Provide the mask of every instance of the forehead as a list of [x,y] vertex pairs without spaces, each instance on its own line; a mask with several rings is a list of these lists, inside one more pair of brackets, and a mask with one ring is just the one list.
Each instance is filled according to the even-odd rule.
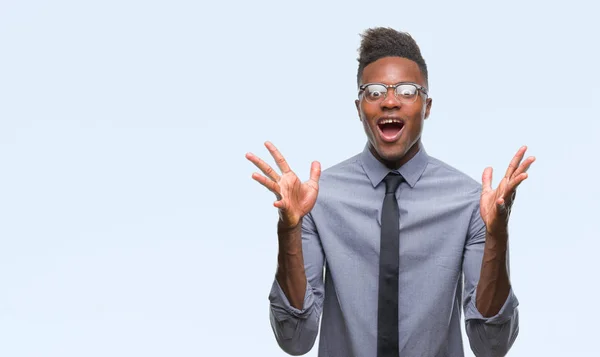
[[423,85],[425,85],[421,72],[416,62],[402,57],[385,57],[371,63],[364,68],[362,75],[362,83],[377,82],[387,84],[394,84],[400,82],[414,82]]

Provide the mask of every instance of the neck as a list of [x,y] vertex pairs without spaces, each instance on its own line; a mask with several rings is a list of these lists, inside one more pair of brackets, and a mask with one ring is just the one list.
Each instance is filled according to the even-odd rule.
[[369,142],[369,149],[374,156],[389,169],[396,170],[409,161],[418,153],[420,146],[421,140],[420,142],[420,138],[416,143],[411,146],[407,152],[400,158],[392,161],[383,159],[377,152],[373,146]]

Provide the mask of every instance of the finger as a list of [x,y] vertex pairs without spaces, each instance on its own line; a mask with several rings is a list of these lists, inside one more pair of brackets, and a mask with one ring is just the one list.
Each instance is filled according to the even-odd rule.
[[516,196],[516,191],[518,186],[528,177],[528,173],[523,173],[518,176],[512,180],[506,189],[502,194],[501,197],[504,200],[507,207],[510,208],[514,202],[514,200]]
[[252,176],[253,179],[268,189],[276,195],[279,200],[281,198],[279,185],[275,182],[271,180],[264,176],[257,173],[253,173]]
[[512,192],[516,191],[516,189],[524,180],[528,178],[528,174],[526,173],[522,173],[512,179],[509,184],[507,188],[507,192],[508,194],[512,194]]
[[273,144],[269,142],[266,142],[265,145],[271,154],[282,173],[286,173],[291,171],[291,170],[287,162],[283,156]]
[[491,167],[486,167],[482,175],[482,187],[483,193],[485,193],[492,190],[491,183],[492,185],[492,180],[493,168]]
[[526,146],[522,146],[518,151],[511,161],[509,165],[505,174],[505,177],[510,178],[515,171],[518,167],[520,163],[524,156],[525,152],[528,148]]
[[508,211],[508,209],[505,201],[501,196],[496,202],[497,209],[500,214],[506,214]]
[[285,202],[282,200],[278,200],[273,203],[274,207],[275,207],[282,210],[286,210],[287,207],[286,206]]
[[254,164],[268,177],[272,180],[277,182],[278,180],[279,182],[280,177],[274,169],[268,164],[266,162],[255,155],[251,153],[247,153],[246,158]]
[[320,177],[321,171],[321,167],[319,162],[318,161],[314,161],[311,165],[311,167],[309,181],[306,183],[310,186],[315,189],[318,189],[318,182]]
[[513,174],[513,177],[519,176],[521,173],[525,173],[530,168],[531,164],[535,161],[535,157],[531,156],[524,160],[523,162]]

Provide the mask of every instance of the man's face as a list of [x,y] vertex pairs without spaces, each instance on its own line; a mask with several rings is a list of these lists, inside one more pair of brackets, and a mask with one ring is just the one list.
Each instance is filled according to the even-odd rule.
[[[429,116],[432,100],[419,91],[416,100],[412,103],[402,103],[395,97],[393,88],[388,90],[387,97],[377,102],[369,102],[362,96],[356,102],[358,113],[368,139],[371,152],[381,161],[390,166],[398,167],[412,158],[418,150],[418,143],[420,139],[424,120]],[[425,81],[417,64],[413,61],[399,57],[385,57],[374,62],[365,67],[362,76],[361,84],[372,83],[379,83],[392,85],[402,82],[410,82],[426,86]]]

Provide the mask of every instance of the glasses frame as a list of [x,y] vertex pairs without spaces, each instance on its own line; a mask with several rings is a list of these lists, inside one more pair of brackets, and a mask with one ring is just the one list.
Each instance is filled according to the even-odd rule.
[[364,93],[366,87],[370,85],[380,85],[386,88],[386,90],[383,99],[375,101],[371,101],[365,98],[366,101],[370,103],[377,103],[383,100],[387,99],[387,96],[390,89],[394,89],[394,96],[398,101],[409,104],[416,102],[417,96],[415,98],[412,102],[406,102],[401,100],[396,94],[396,90],[398,86],[405,85],[412,85],[416,87],[418,92],[423,93],[427,98],[428,92],[427,88],[413,82],[402,82],[391,85],[389,85],[382,83],[374,82],[372,83],[366,83],[359,86],[359,91],[358,95],[360,99]]

